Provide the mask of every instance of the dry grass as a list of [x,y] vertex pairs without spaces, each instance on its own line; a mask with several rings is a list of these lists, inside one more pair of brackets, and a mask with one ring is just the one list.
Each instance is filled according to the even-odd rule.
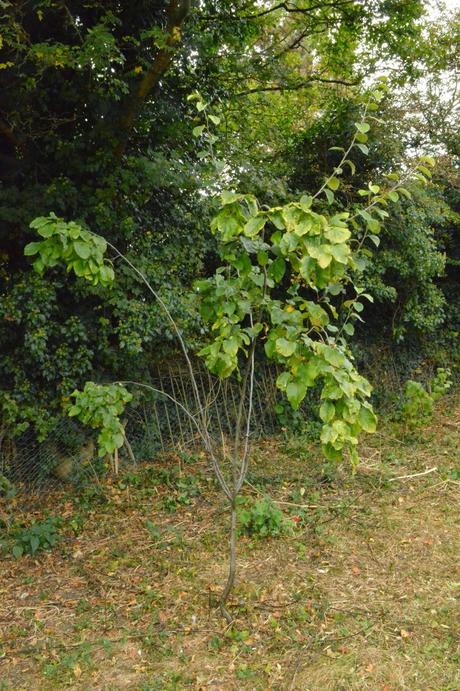
[[[459,691],[460,687],[459,536],[460,399],[448,399],[433,424],[414,441],[399,437],[401,430],[387,429],[365,441],[362,464],[354,478],[344,469],[325,468],[314,445],[274,440],[255,449],[248,494],[269,493],[287,513],[302,518],[293,532],[281,539],[241,539],[238,582],[231,605],[236,621],[230,628],[219,619],[213,606],[226,572],[226,509],[202,460],[187,464],[183,477],[170,475],[171,459],[144,471],[126,481],[113,481],[89,496],[88,491],[76,496],[53,495],[40,511],[24,513],[24,521],[40,517],[46,510],[66,517],[65,539],[56,550],[16,561],[5,555],[0,568],[0,690],[72,688],[84,690],[137,689],[249,689],[350,690],[354,689]],[[430,474],[392,481],[396,477],[435,468]],[[8,506],[2,505],[3,516],[8,520]]]

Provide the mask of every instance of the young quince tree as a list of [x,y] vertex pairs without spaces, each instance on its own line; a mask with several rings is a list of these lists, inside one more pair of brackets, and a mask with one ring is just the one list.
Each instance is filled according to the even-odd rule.
[[[389,174],[385,185],[369,184],[367,189],[357,190],[364,203],[338,212],[336,194],[340,190],[344,170],[356,171],[350,156],[355,148],[366,154],[369,124],[387,86],[382,81],[372,92],[364,107],[362,120],[356,123],[356,132],[338,164],[316,193],[279,207],[261,208],[255,196],[226,191],[221,194],[221,207],[210,228],[217,237],[222,265],[211,278],[197,281],[195,287],[203,319],[209,324],[209,341],[198,353],[210,371],[223,380],[236,373],[240,381],[240,397],[231,446],[223,444],[219,452],[209,432],[207,416],[185,341],[169,310],[146,278],[126,257],[103,239],[72,222],[68,223],[51,214],[30,224],[44,240],[27,244],[25,254],[36,257],[33,267],[39,272],[65,261],[68,270],[96,285],[110,286],[115,278],[111,262],[105,257],[107,247],[126,262],[165,311],[177,335],[189,369],[197,409],[191,410],[176,400],[195,425],[231,508],[229,575],[220,602],[222,614],[231,622],[226,602],[234,583],[236,570],[237,500],[248,470],[256,351],[281,368],[276,384],[296,410],[312,387],[320,388],[321,445],[326,457],[337,462],[347,456],[356,465],[359,433],[375,431],[377,421],[369,399],[372,390],[368,381],[358,373],[345,337],[353,335],[355,321],[362,321],[363,300],[373,301],[359,286],[359,275],[371,255],[369,242],[378,247],[381,226],[388,214],[387,204],[409,194],[403,182],[412,177],[427,181],[433,161],[424,156],[401,175]],[[118,382],[106,386],[87,383],[83,392],[74,392],[75,403],[68,412],[99,431],[99,454],[119,448],[124,441],[119,418],[131,397],[125,387],[136,382]],[[206,137],[211,120],[207,118],[203,127],[196,128],[196,137]],[[199,99],[199,113],[208,107]],[[152,389],[170,398],[168,393]]]

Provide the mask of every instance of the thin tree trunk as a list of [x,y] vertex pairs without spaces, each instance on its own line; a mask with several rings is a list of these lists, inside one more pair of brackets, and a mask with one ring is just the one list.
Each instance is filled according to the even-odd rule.
[[115,157],[120,158],[125,150],[135,123],[140,114],[146,100],[150,93],[170,67],[175,53],[181,42],[181,31],[182,25],[190,10],[191,4],[190,0],[170,0],[167,10],[167,25],[166,29],[167,35],[164,46],[159,49],[150,66],[136,83],[135,87],[125,99],[120,120],[118,124],[118,142],[115,148]]
[[233,588],[235,580],[236,572],[237,542],[237,517],[236,498],[233,498],[230,505],[231,507],[231,521],[229,545],[229,568],[227,581],[220,599],[220,609],[223,616],[229,624],[233,619],[226,607],[227,600]]

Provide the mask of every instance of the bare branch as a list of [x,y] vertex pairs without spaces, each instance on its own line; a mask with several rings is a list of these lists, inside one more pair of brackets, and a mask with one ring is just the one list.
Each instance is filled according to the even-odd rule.
[[331,79],[314,76],[304,80],[290,84],[281,84],[266,86],[255,87],[235,94],[236,97],[241,97],[255,93],[268,92],[273,92],[294,91],[309,87],[314,83],[337,84],[348,86],[355,86],[360,82],[356,81],[351,81],[331,78]]

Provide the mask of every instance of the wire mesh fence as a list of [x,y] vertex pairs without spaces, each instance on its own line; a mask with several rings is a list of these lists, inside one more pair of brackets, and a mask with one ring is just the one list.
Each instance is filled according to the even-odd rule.
[[[14,440],[5,435],[0,443],[0,475],[15,485],[34,492],[54,489],[62,483],[77,483],[93,475],[99,475],[102,466],[112,466],[113,470],[153,460],[162,452],[191,453],[203,443],[191,418],[198,413],[190,374],[186,367],[178,364],[159,368],[146,384],[164,393],[150,392],[127,409],[123,422],[125,427],[126,443],[117,458],[98,459],[94,432],[85,428],[73,419],[62,418],[45,440],[40,444],[30,430]],[[235,377],[222,381],[212,376],[201,365],[196,365],[194,375],[203,405],[207,428],[215,441],[225,446],[225,440],[232,437],[241,397],[241,383]],[[275,384],[277,374],[276,369],[258,366],[254,380],[253,409],[250,422],[251,439],[270,436],[279,428],[279,421],[275,409],[280,396]],[[242,412],[245,419],[248,413],[248,398],[242,401]]]

